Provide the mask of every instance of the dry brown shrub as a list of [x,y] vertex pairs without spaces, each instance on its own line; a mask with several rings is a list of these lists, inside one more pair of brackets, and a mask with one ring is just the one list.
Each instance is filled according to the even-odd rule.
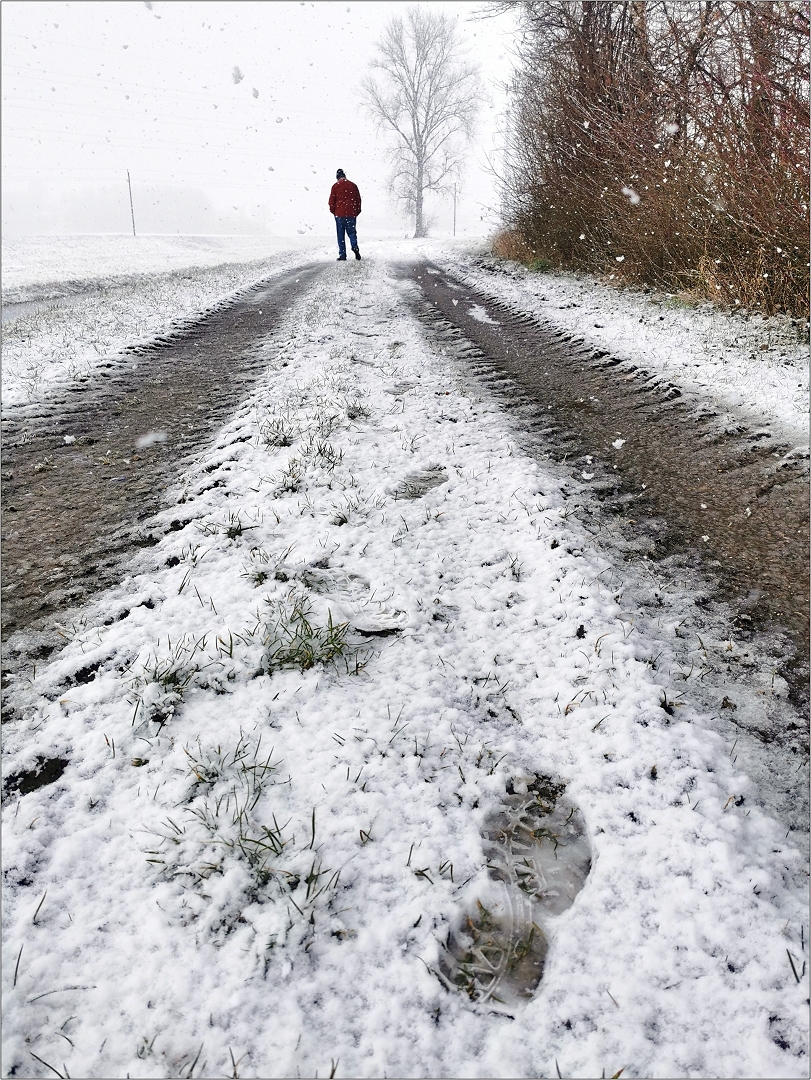
[[614,279],[647,284],[769,314],[781,311],[807,319],[809,306],[808,16],[801,0],[712,0],[703,4],[660,0],[626,0],[605,4],[590,0],[524,0],[521,63],[515,82],[504,191],[509,226],[500,248],[527,262],[541,260],[554,266],[614,275]]
[[535,253],[518,230],[514,229],[501,230],[491,241],[491,250],[499,258],[512,261],[516,261],[527,264],[531,263],[535,257]]

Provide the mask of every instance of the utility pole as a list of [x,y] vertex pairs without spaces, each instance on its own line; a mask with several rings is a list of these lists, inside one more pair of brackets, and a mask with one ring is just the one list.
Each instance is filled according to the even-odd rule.
[[136,235],[136,231],[134,213],[132,195],[131,182],[129,170],[127,170],[127,177],[128,181],[129,193],[131,212],[133,235],[134,237]]
[[453,236],[456,237],[456,213],[457,191],[457,185],[458,184],[454,183],[453,196]]

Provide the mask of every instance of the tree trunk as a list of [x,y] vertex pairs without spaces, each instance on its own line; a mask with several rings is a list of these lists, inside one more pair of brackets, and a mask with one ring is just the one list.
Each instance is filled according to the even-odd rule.
[[415,185],[415,238],[421,238],[425,236],[424,218],[423,211],[424,183],[424,177],[422,163],[418,162]]
[[749,167],[758,164],[762,169],[769,170],[775,141],[775,126],[774,111],[770,95],[774,76],[775,56],[778,51],[775,45],[772,21],[774,16],[773,2],[747,5],[747,35],[751,55],[749,79],[749,101],[746,115],[751,147],[749,155]]

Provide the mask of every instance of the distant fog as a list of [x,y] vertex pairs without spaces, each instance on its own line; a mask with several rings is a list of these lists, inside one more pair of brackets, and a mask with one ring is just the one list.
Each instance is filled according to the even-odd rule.
[[[232,198],[228,202],[207,193],[203,188],[139,183],[133,178],[133,204],[137,234],[320,236],[332,236],[335,228],[327,207],[329,187],[313,191],[311,204],[303,206],[298,198],[295,210],[258,202],[254,194],[241,205]],[[49,184],[34,180],[25,185],[6,181],[2,205],[2,230],[4,235],[50,235],[132,233],[132,221],[126,180],[119,184]],[[404,236],[414,229],[386,200],[382,208],[367,208],[359,220],[359,233],[378,236]],[[458,235],[478,235],[487,230],[477,204],[461,201],[457,225]],[[451,231],[452,211],[449,200],[436,199],[433,234],[445,235]]]
[[[133,183],[133,201],[137,233],[183,234],[202,235],[206,234],[331,235],[332,223],[326,205],[328,191],[320,193],[323,197],[310,216],[317,224],[310,228],[281,211],[266,205],[236,204],[223,205],[200,188]],[[40,182],[31,182],[25,186],[6,183],[2,206],[2,227],[4,235],[111,233],[127,233],[133,231],[127,184],[115,185],[49,186]],[[376,233],[383,231],[399,235],[402,227],[400,222],[389,217],[365,214],[362,220],[363,226]]]

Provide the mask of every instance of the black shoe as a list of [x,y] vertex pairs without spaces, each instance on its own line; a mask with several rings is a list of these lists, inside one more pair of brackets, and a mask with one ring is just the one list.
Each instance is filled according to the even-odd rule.
[[361,256],[358,248],[357,247],[352,249],[354,252],[356,261],[357,260],[361,260]]
[[346,261],[346,255],[339,255],[336,261]]

